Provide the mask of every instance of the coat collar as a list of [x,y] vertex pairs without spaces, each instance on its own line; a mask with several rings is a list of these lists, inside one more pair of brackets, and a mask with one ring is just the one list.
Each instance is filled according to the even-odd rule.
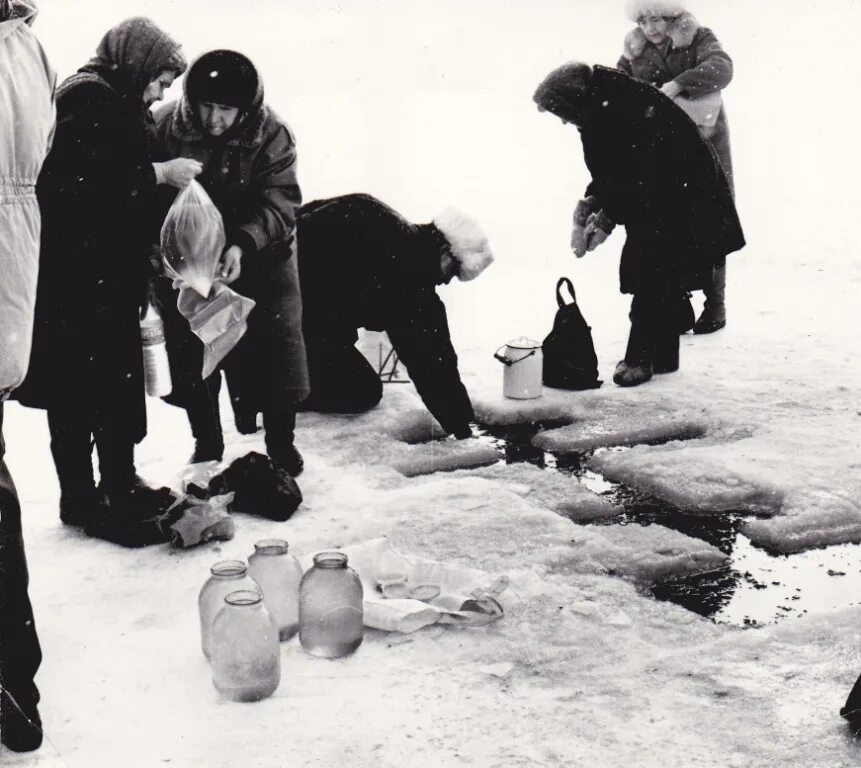
[[[269,109],[265,104],[261,104],[256,111],[244,117],[242,129],[237,135],[225,142],[225,146],[239,146],[247,148],[259,147],[263,143],[265,126],[269,117]],[[183,96],[177,103],[173,111],[170,124],[171,133],[181,141],[189,143],[198,143],[206,139],[202,131],[197,127],[188,98]]]
[[[690,47],[700,27],[696,19],[692,14],[686,12],[671,20],[667,30],[667,34],[671,41],[674,49],[684,49]],[[625,36],[623,55],[627,60],[632,60],[641,56],[649,43],[642,31],[637,27]]]

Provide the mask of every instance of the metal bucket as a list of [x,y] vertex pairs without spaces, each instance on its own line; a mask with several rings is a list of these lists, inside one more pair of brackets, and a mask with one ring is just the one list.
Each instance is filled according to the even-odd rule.
[[[532,399],[540,397],[542,393],[543,356],[541,343],[527,338],[523,337],[511,341],[499,348],[493,356],[504,364],[503,395],[508,398],[515,399]],[[504,349],[504,354],[499,353]]]

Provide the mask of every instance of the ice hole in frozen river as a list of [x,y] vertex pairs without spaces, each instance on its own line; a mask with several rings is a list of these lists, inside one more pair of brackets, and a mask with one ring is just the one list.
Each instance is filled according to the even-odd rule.
[[[645,587],[656,599],[670,601],[717,622],[752,627],[807,613],[828,611],[857,603],[861,594],[861,551],[858,544],[836,545],[789,555],[775,554],[753,544],[741,531],[741,522],[754,516],[747,512],[729,512],[710,514],[685,510],[623,483],[611,482],[589,467],[589,458],[599,451],[625,451],[631,447],[600,448],[595,451],[568,453],[551,452],[535,446],[531,439],[542,429],[556,425],[538,423],[526,425],[481,428],[479,440],[496,448],[504,464],[528,463],[545,470],[567,474],[618,507],[618,516],[593,522],[597,525],[661,525],[707,542],[729,556],[726,566],[715,571],[660,580]],[[691,435],[678,435],[645,444],[654,445],[672,439],[691,439]]]

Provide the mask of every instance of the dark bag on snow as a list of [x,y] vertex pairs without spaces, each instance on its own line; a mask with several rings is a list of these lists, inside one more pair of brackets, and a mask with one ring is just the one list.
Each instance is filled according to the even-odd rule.
[[861,677],[859,677],[852,689],[845,704],[840,710],[840,715],[847,721],[852,732],[857,735],[861,735]]
[[[585,390],[601,387],[602,381],[598,379],[597,360],[590,328],[586,322],[576,302],[576,297],[572,283],[566,276],[558,280],[556,290],[558,309],[552,330],[543,341],[543,383],[549,387],[573,390]],[[571,303],[566,303],[561,294],[562,285],[567,286],[571,299]]]
[[268,456],[255,452],[250,452],[234,461],[226,470],[211,479],[206,490],[192,484],[187,487],[187,492],[199,498],[208,498],[233,493],[234,497],[229,507],[230,511],[262,516],[270,520],[282,522],[288,520],[300,505],[303,499],[299,486],[287,472],[274,466]]

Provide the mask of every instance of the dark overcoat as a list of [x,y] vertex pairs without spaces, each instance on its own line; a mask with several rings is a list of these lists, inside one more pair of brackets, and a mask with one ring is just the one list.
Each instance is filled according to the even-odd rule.
[[[156,115],[156,136],[160,151],[171,157],[191,157],[203,163],[203,171],[197,178],[223,216],[228,246],[239,245],[243,250],[241,277],[229,287],[257,302],[248,319],[248,331],[222,363],[232,396],[249,412],[294,405],[304,399],[309,392],[306,356],[301,328],[302,306],[296,257],[296,209],[302,201],[296,174],[296,143],[290,128],[263,102],[262,84],[259,80],[256,99],[232,132],[221,140],[209,138],[193,113],[187,97],[161,108]],[[163,315],[174,389],[170,402],[182,406],[191,388],[199,384],[202,365],[202,346],[176,308],[176,293],[163,278],[159,285],[159,305]]]
[[319,345],[347,346],[356,343],[358,327],[386,332],[427,408],[447,432],[462,432],[474,417],[470,399],[460,379],[456,354],[451,343],[445,308],[436,291],[441,271],[441,252],[449,246],[439,229],[433,224],[413,224],[376,198],[365,194],[353,194],[310,202],[301,208],[298,216],[299,262],[304,311],[303,327],[309,349]]
[[620,263],[621,290],[625,293],[675,293],[703,288],[715,266],[724,263],[726,255],[743,247],[744,239],[728,182],[712,147],[700,135],[696,126],[679,107],[658,90],[616,70],[598,66],[593,69],[585,92],[571,77],[573,70],[567,65],[551,73],[539,87],[535,96],[536,102],[558,116],[573,121],[584,115],[580,129],[585,162],[592,178],[587,190],[587,199],[594,210],[602,210],[615,223],[625,225],[627,236]]
[[[686,13],[670,21],[669,38],[659,46],[649,42],[638,27],[626,36],[623,55],[616,64],[618,68],[637,79],[659,88],[672,80],[681,87],[683,97],[696,98],[725,89],[733,78],[733,62],[711,30],[700,26],[692,14]],[[722,104],[715,126],[703,134],[715,149],[732,188],[733,176],[728,122],[725,108]]]
[[146,425],[139,309],[146,295],[149,259],[157,234],[153,212],[156,179],[152,164],[146,111],[139,94],[126,94],[97,72],[81,71],[61,84],[57,94],[57,130],[36,188],[42,215],[40,271],[37,292],[33,347],[28,377],[15,395],[23,404],[38,407],[73,406],[95,412],[103,403],[112,402],[112,413],[121,413],[139,441],[145,434]]

